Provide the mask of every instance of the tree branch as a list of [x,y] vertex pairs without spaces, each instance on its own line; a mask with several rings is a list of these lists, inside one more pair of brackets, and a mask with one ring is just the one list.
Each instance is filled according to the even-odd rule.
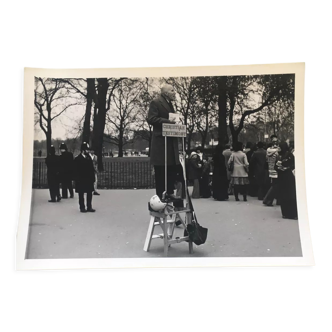
[[60,115],[70,107],[73,106],[77,105],[81,105],[83,104],[75,103],[73,104],[67,105],[63,110],[51,118],[51,122],[53,120]]
[[73,89],[84,97],[87,98],[87,94],[84,93],[79,89],[72,83],[71,82],[70,80],[60,79],[59,81],[64,83],[70,85]]

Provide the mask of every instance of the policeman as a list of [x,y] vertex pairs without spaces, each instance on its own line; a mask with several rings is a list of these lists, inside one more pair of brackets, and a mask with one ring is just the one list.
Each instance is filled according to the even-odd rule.
[[60,167],[59,158],[60,157],[55,154],[55,148],[52,144],[51,146],[48,155],[45,160],[47,167],[47,176],[48,184],[51,200],[47,201],[50,202],[58,202],[62,199],[61,198],[59,190],[59,179]]
[[[89,147],[88,143],[84,142],[81,147],[81,152],[74,160],[75,191],[79,194],[79,207],[81,212],[96,212],[92,207],[92,194],[94,190],[95,172],[92,159],[89,153]],[[85,208],[84,196],[85,192],[87,194],[86,203],[87,208]]]
[[67,147],[65,143],[61,143],[60,148],[61,154],[60,158],[61,166],[61,176],[62,194],[62,198],[67,199],[68,197],[68,189],[70,194],[70,198],[74,197],[72,182],[73,178],[73,154],[67,150]]

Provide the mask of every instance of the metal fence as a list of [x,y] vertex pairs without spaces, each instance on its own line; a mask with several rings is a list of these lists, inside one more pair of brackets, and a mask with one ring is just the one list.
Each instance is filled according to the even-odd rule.
[[[154,177],[151,170],[150,159],[145,157],[143,158],[121,158],[120,160],[116,158],[105,158],[103,161],[104,171],[98,173],[98,188],[103,189],[139,189],[154,188],[155,184]],[[47,179],[47,169],[44,158],[34,158],[33,163],[33,175],[32,188],[48,188]]]

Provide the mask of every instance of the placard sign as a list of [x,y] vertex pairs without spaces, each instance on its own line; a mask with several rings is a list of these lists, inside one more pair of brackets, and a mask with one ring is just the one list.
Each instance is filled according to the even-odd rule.
[[162,126],[162,136],[173,137],[186,137],[186,126],[184,125],[173,124],[163,123]]

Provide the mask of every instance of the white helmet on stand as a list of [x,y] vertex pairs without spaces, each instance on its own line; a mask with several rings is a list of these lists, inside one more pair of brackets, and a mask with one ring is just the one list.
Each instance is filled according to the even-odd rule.
[[151,197],[150,202],[150,206],[154,211],[158,212],[166,208],[167,203],[162,202],[159,197],[158,195],[155,195]]

